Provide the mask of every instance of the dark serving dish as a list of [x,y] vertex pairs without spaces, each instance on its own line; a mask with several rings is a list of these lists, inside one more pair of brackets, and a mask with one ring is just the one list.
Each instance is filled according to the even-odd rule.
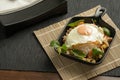
[[67,13],[67,1],[65,0],[43,0],[42,2],[38,3],[36,3],[36,4],[23,9],[18,10],[20,11],[17,10],[10,12],[0,14],[0,38],[3,37],[7,37],[11,36],[11,34],[15,33],[15,32],[20,30],[28,26],[28,27],[31,26],[31,25],[44,20],[54,16],[63,14]]
[[[71,27],[67,26],[67,25],[72,22],[74,22],[78,20],[83,20],[84,18],[85,22],[86,23],[94,23],[90,20],[93,19],[97,21],[96,24],[97,25],[101,26],[102,27],[103,26],[109,29],[111,34],[110,37],[112,37],[112,41],[110,43],[111,46],[111,44],[115,36],[116,32],[114,28],[105,22],[102,18],[103,14],[104,15],[106,11],[106,9],[102,7],[103,8],[98,8],[96,11],[95,15],[94,16],[86,17],[73,17],[67,24],[65,28],[61,34],[58,40],[60,43],[61,46],[63,43],[63,36],[66,34],[67,30]],[[100,64],[103,60],[107,54],[108,50],[109,50],[110,46],[109,46],[105,51],[102,57],[98,62],[94,63],[92,63],[75,58],[77,57],[72,56],[62,53],[60,54],[62,55],[69,58],[74,60],[77,61],[84,63],[91,64],[93,65]]]

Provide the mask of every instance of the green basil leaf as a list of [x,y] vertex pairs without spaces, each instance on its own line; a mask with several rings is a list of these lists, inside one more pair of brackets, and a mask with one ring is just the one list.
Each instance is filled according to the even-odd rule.
[[79,58],[82,58],[87,56],[81,51],[76,49],[73,49],[72,52],[74,55],[75,56]]
[[52,42],[51,40],[50,46],[55,48],[58,52],[60,54],[62,53],[66,53],[68,48],[67,48],[66,44],[63,44],[61,47],[60,44],[58,41],[54,40]]
[[52,42],[51,40],[50,46],[52,47],[56,47],[54,48],[60,47],[60,43],[58,41],[54,40]]
[[60,47],[62,48],[62,53],[63,53],[67,52],[67,48],[68,49],[66,45],[67,44],[64,44]]

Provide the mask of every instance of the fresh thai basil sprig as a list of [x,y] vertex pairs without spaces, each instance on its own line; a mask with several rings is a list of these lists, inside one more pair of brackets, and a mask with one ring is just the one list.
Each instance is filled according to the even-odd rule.
[[58,52],[60,54],[62,53],[66,53],[68,48],[67,47],[64,43],[62,46],[61,46],[59,42],[55,40],[53,40],[52,42],[51,40],[50,46],[55,48]]

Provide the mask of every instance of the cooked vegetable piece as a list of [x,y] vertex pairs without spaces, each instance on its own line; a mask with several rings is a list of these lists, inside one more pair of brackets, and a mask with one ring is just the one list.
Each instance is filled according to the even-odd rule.
[[78,58],[81,58],[79,59],[86,57],[86,54],[85,56],[84,52],[81,51],[76,49],[74,49],[70,52],[72,52],[72,54]]
[[108,36],[110,36],[110,30],[108,28],[104,27],[103,28],[104,33]]
[[98,56],[103,54],[103,51],[99,48],[93,48],[92,50],[93,58],[96,58],[94,59],[98,58],[100,57]]
[[68,24],[67,26],[69,26],[73,28],[77,26],[78,26],[79,23],[84,22],[84,20],[79,20]]

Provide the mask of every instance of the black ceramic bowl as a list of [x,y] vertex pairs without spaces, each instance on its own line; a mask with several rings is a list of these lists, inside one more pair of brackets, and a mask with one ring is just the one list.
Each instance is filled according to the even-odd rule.
[[[93,20],[96,20],[95,24],[101,26],[101,27],[105,27],[109,29],[111,34],[111,35],[109,36],[113,38],[111,42],[109,43],[111,44],[114,38],[116,33],[115,29],[104,21],[101,17],[105,14],[106,10],[105,8],[101,7],[102,8],[98,8],[96,11],[95,15],[94,16],[86,17],[74,17],[66,24],[65,28],[61,34],[58,40],[62,46],[63,42],[64,44],[63,40],[63,36],[65,35],[67,31],[70,27],[66,25],[68,25],[70,23],[80,20],[84,20],[85,23],[93,23],[92,19]],[[98,61],[95,63],[93,63],[81,60],[73,56],[72,56],[62,53],[60,53],[64,56],[74,60],[77,61],[84,63],[91,64],[93,65],[100,64],[103,60],[107,54],[108,49],[109,51],[110,45],[105,51],[105,53],[104,53],[102,58]]]

